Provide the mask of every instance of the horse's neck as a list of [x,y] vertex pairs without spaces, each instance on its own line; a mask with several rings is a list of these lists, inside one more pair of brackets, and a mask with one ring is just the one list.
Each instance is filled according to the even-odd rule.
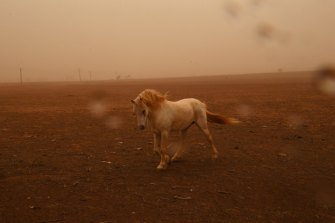
[[157,125],[157,120],[159,120],[163,115],[164,117],[169,110],[170,110],[171,106],[171,102],[167,100],[166,100],[162,102],[161,102],[160,106],[156,108],[150,112],[149,121],[152,128],[153,128],[154,130]]

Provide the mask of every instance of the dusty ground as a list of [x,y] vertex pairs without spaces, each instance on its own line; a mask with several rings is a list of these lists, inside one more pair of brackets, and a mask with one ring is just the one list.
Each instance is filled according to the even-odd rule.
[[[22,87],[8,84],[0,84],[0,222],[202,222],[335,222],[335,107],[334,98],[318,93],[309,82],[299,79],[275,78],[259,75],[253,78],[248,76],[175,79],[86,83],[28,84]],[[195,127],[190,130],[188,140],[188,149],[182,161],[173,164],[164,173],[155,170],[159,160],[152,152],[152,136],[150,132],[137,130],[135,118],[132,114],[130,100],[147,87],[170,92],[170,100],[195,97],[207,102],[209,109],[242,120],[243,124],[236,126],[221,126],[210,123],[210,128],[220,153],[219,159],[212,162],[207,141]],[[93,117],[87,108],[99,95],[111,104],[108,114],[100,118]],[[106,124],[110,116],[120,122],[110,128]]]

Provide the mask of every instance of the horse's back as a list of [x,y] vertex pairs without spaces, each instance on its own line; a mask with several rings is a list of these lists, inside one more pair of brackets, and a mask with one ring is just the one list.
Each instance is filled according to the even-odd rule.
[[182,99],[178,101],[177,102],[177,103],[186,107],[188,107],[188,109],[192,109],[195,116],[196,115],[202,115],[205,111],[206,113],[206,104],[205,104],[199,100],[194,98],[184,98],[186,99]]
[[178,101],[176,101],[176,103],[185,105],[189,105],[194,109],[200,108],[204,108],[207,106],[204,103],[199,100],[195,98],[184,98],[186,99],[182,99]]

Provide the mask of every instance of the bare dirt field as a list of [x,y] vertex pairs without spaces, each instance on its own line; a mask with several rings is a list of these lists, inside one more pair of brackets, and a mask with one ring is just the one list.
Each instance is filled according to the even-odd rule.
[[[61,83],[27,83],[23,87],[13,84],[0,84],[0,222],[34,222],[38,223],[61,222],[226,222],[295,222],[335,222],[335,98],[319,93],[306,78],[297,77],[302,74],[273,75],[203,77],[145,80],[126,80],[103,82]],[[240,119],[242,123],[238,125],[209,125],[220,154],[218,160],[211,160],[210,148],[205,138],[195,126],[188,133],[188,148],[182,160],[171,164],[166,171],[156,171],[159,159],[152,151],[152,135],[149,130],[141,131],[136,129],[136,121],[133,115],[130,100],[146,88],[154,88],[162,92],[169,91],[170,101],[192,96],[206,102],[209,110]],[[109,104],[108,114],[94,117],[88,108],[98,100]],[[172,141],[177,139],[174,133]]]

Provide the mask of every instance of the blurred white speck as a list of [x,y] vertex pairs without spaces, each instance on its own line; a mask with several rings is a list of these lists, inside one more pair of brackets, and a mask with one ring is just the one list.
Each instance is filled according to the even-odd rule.
[[108,110],[108,108],[107,104],[103,101],[93,101],[88,105],[88,109],[93,116],[97,118],[101,118],[101,117],[105,116]]
[[237,112],[240,116],[247,117],[252,115],[253,111],[252,107],[248,105],[244,104],[241,104],[237,106],[236,109]]
[[121,118],[117,116],[111,116],[107,119],[106,124],[107,126],[112,129],[120,129],[122,126],[123,122]]
[[287,154],[285,153],[279,153],[278,156],[283,157],[287,157]]
[[319,90],[320,90],[324,93],[328,95],[330,95],[334,96],[335,94],[335,79],[332,79],[328,77],[327,78],[323,78],[323,79],[319,81],[318,86]]
[[273,26],[269,24],[265,23],[264,24],[260,24],[257,28],[257,32],[259,36],[260,37],[268,39],[272,38],[274,36],[275,30]]
[[113,162],[109,161],[100,161],[103,163],[111,164]]
[[286,119],[288,127],[295,129],[299,128],[300,127],[304,124],[304,121],[302,117],[297,115],[290,115],[287,117],[287,121]]
[[251,4],[255,6],[259,6],[265,1],[263,0],[251,0]]
[[258,38],[262,40],[269,41],[271,40],[281,44],[285,44],[289,43],[290,39],[290,33],[286,31],[279,29],[272,24],[265,22],[256,26],[256,31]]
[[323,67],[316,71],[315,84],[318,90],[327,95],[331,96],[335,96],[335,67],[327,65],[328,66],[323,66]]
[[226,1],[223,6],[224,11],[230,16],[233,17],[237,17],[241,12],[241,8],[242,8],[240,4],[238,2],[234,1]]
[[283,158],[286,157],[290,159],[294,159],[300,156],[301,152],[296,148],[291,146],[283,146],[285,147],[281,148],[281,151],[279,151],[278,156]]

